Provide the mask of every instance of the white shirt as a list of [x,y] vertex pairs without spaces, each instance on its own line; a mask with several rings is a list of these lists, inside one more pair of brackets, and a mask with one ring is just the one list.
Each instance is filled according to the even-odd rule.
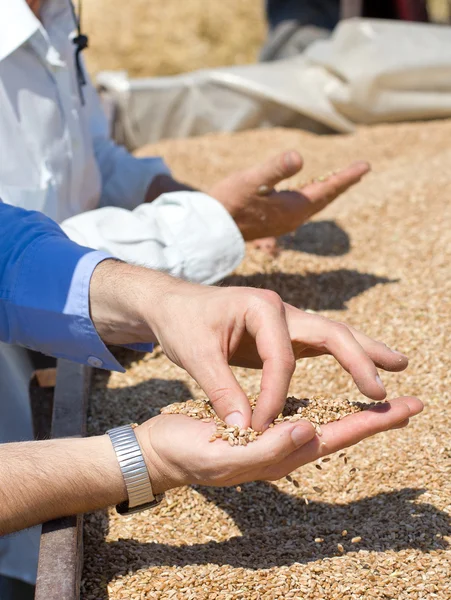
[[99,99],[90,82],[82,88],[86,106],[82,106],[76,78],[73,37],[75,24],[68,0],[47,0],[42,7],[42,24],[34,15],[24,0],[0,0],[0,194],[5,201],[24,208],[40,210],[59,222],[78,213],[105,205],[135,208],[143,199],[147,188],[154,174],[169,171],[160,158],[138,160],[109,139],[107,122],[100,105]]
[[76,74],[74,37],[75,24],[69,0],[44,0],[40,22],[24,0],[0,0],[0,198],[5,202],[28,209],[38,210],[60,223],[68,235],[79,243],[113,253],[119,258],[161,269],[195,281],[211,283],[223,278],[241,261],[244,253],[244,242],[234,222],[219,202],[204,194],[188,192],[165,194],[153,203],[141,205],[150,182],[157,173],[170,173],[161,158],[136,158],[109,138],[107,122],[97,94],[84,70],[87,82],[82,88],[85,104],[81,101]]

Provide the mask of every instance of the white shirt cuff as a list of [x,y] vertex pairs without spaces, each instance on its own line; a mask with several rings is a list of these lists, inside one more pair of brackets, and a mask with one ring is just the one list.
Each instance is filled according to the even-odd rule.
[[140,205],[133,212],[111,206],[78,215],[65,221],[62,226],[67,235],[78,243],[106,251],[120,259],[170,273],[190,281],[207,284],[218,282],[232,272],[244,258],[245,244],[240,232],[233,219],[220,202],[204,193],[183,191],[164,194],[153,202]]

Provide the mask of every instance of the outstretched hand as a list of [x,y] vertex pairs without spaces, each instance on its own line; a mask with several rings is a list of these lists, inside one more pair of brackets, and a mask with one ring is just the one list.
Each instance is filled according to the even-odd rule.
[[295,151],[288,151],[273,158],[258,166],[236,172],[217,183],[209,190],[209,194],[221,202],[232,216],[246,241],[282,235],[294,231],[314,215],[323,209],[350,187],[356,184],[370,169],[369,163],[362,161],[355,162],[346,168],[297,189],[283,190],[275,190],[274,187],[300,171],[303,165],[302,157]]
[[319,438],[310,422],[301,420],[294,423],[284,422],[269,429],[255,441],[245,446],[232,446],[220,439],[214,442],[208,441],[215,429],[214,422],[206,423],[180,414],[166,414],[150,419],[135,430],[145,457],[155,494],[161,493],[169,489],[188,484],[200,484],[210,486],[228,486],[256,480],[277,480],[303,465],[355,444],[368,437],[387,430],[406,426],[411,418],[422,411],[423,404],[416,398],[404,397],[346,417],[341,420],[322,426],[322,434]]

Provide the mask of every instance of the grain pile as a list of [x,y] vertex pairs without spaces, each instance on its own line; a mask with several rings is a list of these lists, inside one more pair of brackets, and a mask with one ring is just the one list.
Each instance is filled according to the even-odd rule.
[[88,68],[94,73],[104,69],[127,70],[130,76],[145,76],[168,75],[208,67],[255,62],[266,33],[263,1],[243,2],[239,0],[229,0],[225,2],[206,2],[202,0],[165,0],[135,0],[126,4],[120,0],[92,0],[83,3],[83,25],[90,37],[89,50],[86,54]]
[[[322,434],[321,425],[339,420],[350,414],[362,411],[376,403],[351,402],[346,399],[326,398],[322,396],[315,396],[310,399],[298,399],[294,397],[287,398],[283,411],[274,420],[269,426],[270,428],[285,421],[294,422],[305,419],[311,422],[314,426],[318,435]],[[250,428],[242,429],[237,425],[229,426],[217,416],[210,402],[206,399],[191,399],[185,402],[174,403],[162,408],[160,412],[164,414],[182,414],[206,422],[213,421],[216,425],[216,432],[211,436],[210,443],[220,439],[228,442],[231,446],[246,445],[251,442],[256,441],[261,433]],[[253,410],[257,403],[258,395],[251,395],[248,400]]]
[[[89,50],[85,56],[89,70],[94,74],[101,70],[125,70],[133,77],[144,77],[170,75],[202,68],[251,63],[256,61],[265,38],[267,26],[264,14],[264,0],[255,0],[248,2],[233,0],[210,2],[203,0],[136,0],[126,3],[121,0],[90,0],[83,2],[83,27],[89,35]],[[437,22],[449,22],[450,10],[447,0],[427,0],[431,19]]]
[[[226,489],[184,488],[172,491],[156,510],[126,518],[100,512],[88,517],[85,530],[85,562],[82,600],[127,599],[257,600],[288,599],[317,600],[415,600],[450,600],[451,552],[451,365],[449,348],[451,307],[451,121],[361,128],[355,135],[323,137],[287,130],[260,131],[162,143],[146,151],[162,152],[179,177],[206,188],[218,177],[287,148],[298,148],[305,157],[306,171],[291,183],[310,179],[360,157],[373,162],[373,171],[364,181],[295,234],[284,239],[282,255],[273,260],[253,250],[227,284],[267,286],[294,304],[350,323],[410,356],[410,368],[404,373],[382,374],[389,396],[416,394],[426,402],[426,410],[405,429],[382,434],[317,465],[308,465],[275,484],[259,482]],[[205,396],[188,376],[157,351],[152,356],[126,355],[129,367],[126,374],[98,375],[92,395],[90,433],[100,433],[110,427],[151,417],[167,404]],[[328,357],[299,361],[289,394],[308,398],[320,393],[327,397],[363,400],[346,374]],[[243,369],[233,369],[248,395],[259,393],[259,373]]]

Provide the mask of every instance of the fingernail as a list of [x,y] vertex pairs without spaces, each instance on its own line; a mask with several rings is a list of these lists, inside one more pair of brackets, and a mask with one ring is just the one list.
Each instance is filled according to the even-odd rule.
[[375,379],[381,389],[386,393],[385,387],[379,375],[376,375]]
[[225,419],[226,424],[230,426],[235,426],[235,425],[240,427],[240,429],[244,428],[246,426],[244,416],[242,413],[238,412],[233,412],[226,416]]
[[290,151],[284,154],[284,163],[287,169],[291,171],[292,170],[299,167],[300,161],[297,153],[293,151]]
[[353,162],[354,167],[355,166],[362,166],[369,170],[370,172],[372,168],[371,165],[371,164],[366,161],[360,160]]
[[305,429],[299,426],[294,428],[291,432],[291,437],[293,442],[296,447],[298,447],[306,443]]
[[404,354],[396,350],[392,350],[393,353],[407,360],[408,360],[408,357]]

